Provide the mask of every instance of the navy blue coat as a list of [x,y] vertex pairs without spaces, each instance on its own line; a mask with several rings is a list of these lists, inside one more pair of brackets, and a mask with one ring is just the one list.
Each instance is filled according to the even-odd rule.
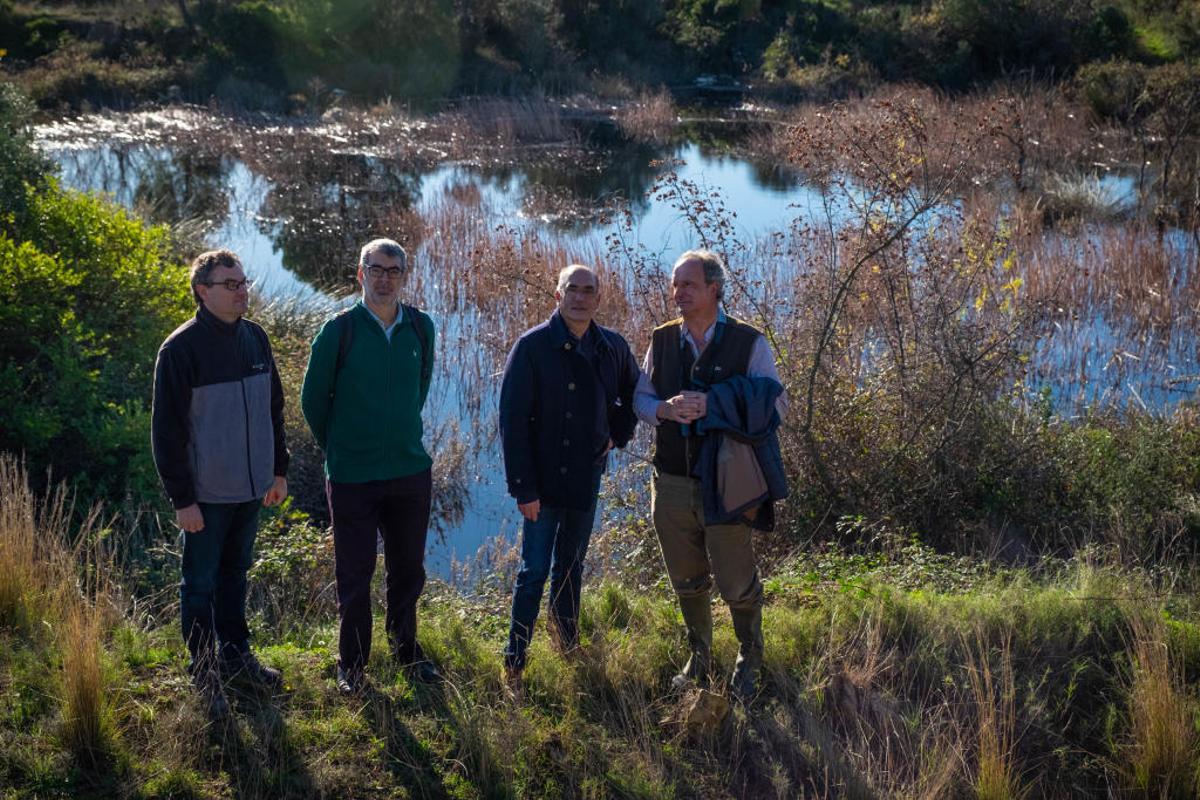
[[[500,427],[508,490],[520,504],[539,500],[547,507],[586,511],[594,500],[592,490],[595,473],[606,466],[607,458],[594,448],[595,439],[606,431],[615,447],[624,447],[631,438],[637,421],[633,408],[633,396],[640,372],[627,342],[616,332],[592,323],[590,334],[595,334],[595,368],[579,351],[557,309],[549,320],[525,332],[511,349],[505,369],[500,398]],[[597,419],[600,409],[606,409],[606,419]]]
[[[706,525],[725,524],[740,520],[746,510],[758,506],[759,512],[750,524],[756,529],[769,531],[774,529],[775,519],[773,501],[785,499],[789,493],[777,433],[781,421],[776,406],[776,400],[784,388],[772,378],[737,375],[710,387],[707,398],[706,415],[696,423],[697,433],[703,437],[695,477],[699,477]],[[762,496],[737,508],[726,508],[717,481],[720,444],[722,436],[730,436],[751,446],[766,483],[766,489]]]

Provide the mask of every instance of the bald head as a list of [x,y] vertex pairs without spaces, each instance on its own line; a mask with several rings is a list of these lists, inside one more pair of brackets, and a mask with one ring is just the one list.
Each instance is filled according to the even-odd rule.
[[599,294],[597,277],[594,271],[588,267],[578,264],[571,264],[560,271],[555,297],[558,303],[559,314],[575,336],[582,336],[590,325],[598,307]]
[[560,270],[556,288],[556,293],[561,295],[574,276],[577,282],[584,281],[589,281],[598,291],[598,278],[595,272],[590,268],[581,264],[571,264]]

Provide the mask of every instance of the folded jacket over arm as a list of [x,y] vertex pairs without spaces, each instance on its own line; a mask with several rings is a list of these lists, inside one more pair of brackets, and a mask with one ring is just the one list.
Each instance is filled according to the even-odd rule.
[[707,413],[696,425],[697,433],[704,436],[695,475],[700,480],[706,525],[724,524],[744,519],[759,530],[772,530],[774,525],[773,501],[787,498],[788,491],[777,434],[781,421],[775,400],[783,393],[783,386],[772,378],[737,375],[710,387],[707,399]]

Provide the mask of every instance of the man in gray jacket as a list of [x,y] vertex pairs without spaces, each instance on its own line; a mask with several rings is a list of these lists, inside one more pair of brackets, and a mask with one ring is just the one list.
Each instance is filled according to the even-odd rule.
[[246,575],[251,563],[260,507],[276,505],[286,497],[288,456],[284,438],[283,391],[266,334],[259,325],[242,318],[247,309],[249,284],[237,255],[225,249],[200,253],[191,266],[191,286],[199,307],[195,316],[169,335],[160,348],[155,368],[152,420],[152,443],[156,466],[183,532],[183,558],[180,590],[182,631],[191,656],[190,674],[211,716],[224,716],[229,710],[220,679],[239,678],[273,689],[283,684],[279,672],[260,663],[251,651],[245,611]]

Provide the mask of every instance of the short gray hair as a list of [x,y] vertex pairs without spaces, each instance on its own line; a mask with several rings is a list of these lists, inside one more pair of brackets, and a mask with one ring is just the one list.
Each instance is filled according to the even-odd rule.
[[680,255],[673,266],[673,270],[686,263],[693,260],[699,261],[703,268],[704,279],[706,284],[715,284],[717,288],[717,300],[723,300],[724,294],[724,286],[728,276],[727,270],[721,256],[715,252],[707,249],[696,249],[686,251]]
[[358,267],[365,267],[367,258],[371,253],[378,252],[389,258],[399,259],[401,270],[407,272],[407,254],[403,247],[397,242],[388,238],[377,238],[366,243],[361,249],[358,263]]
[[556,289],[557,293],[562,293],[566,288],[571,276],[580,270],[585,271],[592,276],[594,285],[598,291],[599,288],[599,277],[595,270],[585,265],[575,263],[567,266],[559,271]]
[[223,267],[231,269],[242,267],[240,259],[233,251],[226,249],[218,249],[203,252],[196,256],[191,265],[190,272],[190,283],[194,297],[198,305],[202,303],[201,299],[196,289],[196,285],[208,285],[211,274],[216,268]]

